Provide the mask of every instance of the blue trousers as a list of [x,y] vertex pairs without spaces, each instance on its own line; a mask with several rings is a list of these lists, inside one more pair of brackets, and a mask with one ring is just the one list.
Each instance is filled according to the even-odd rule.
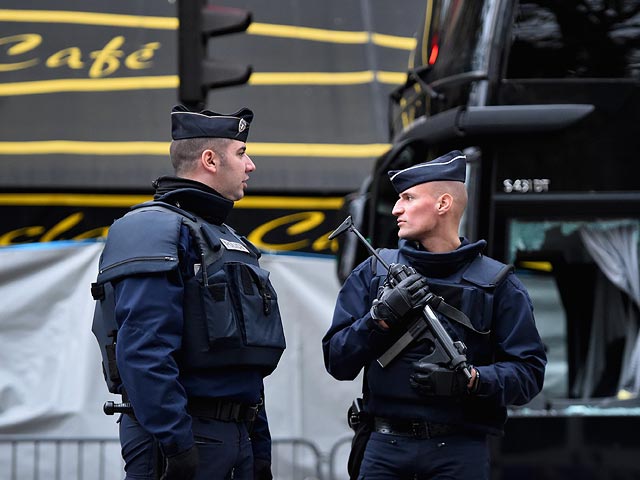
[[366,448],[358,478],[370,480],[390,480],[394,479],[411,480],[488,480],[490,475],[490,453],[486,435],[451,435],[430,439],[419,439],[372,432]]
[[[224,422],[215,420],[193,417],[193,432],[199,456],[199,465],[195,480],[253,480],[253,456],[251,442],[245,423]],[[158,443],[143,429],[138,422],[127,415],[123,415],[120,422],[120,439],[123,458],[125,462],[125,480],[156,480],[160,477],[157,470],[162,461],[159,457]]]

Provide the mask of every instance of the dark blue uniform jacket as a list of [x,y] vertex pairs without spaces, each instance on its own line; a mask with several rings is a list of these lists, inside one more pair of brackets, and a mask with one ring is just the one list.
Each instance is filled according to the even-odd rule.
[[[546,360],[544,348],[535,325],[531,300],[522,284],[512,272],[496,287],[483,290],[468,284],[463,286],[469,293],[466,298],[472,299],[463,305],[443,294],[444,299],[467,314],[475,328],[480,331],[490,330],[490,334],[480,335],[460,326],[437,314],[453,340],[462,340],[467,346],[467,359],[480,373],[481,380],[478,392],[472,396],[460,398],[447,398],[421,397],[410,388],[408,376],[411,372],[411,364],[428,353],[425,343],[415,342],[409,346],[384,370],[374,361],[396,341],[399,334],[382,329],[371,319],[370,308],[377,292],[377,285],[370,258],[355,268],[340,290],[335,308],[332,325],[322,341],[326,370],[338,380],[352,380],[364,367],[368,388],[366,409],[374,415],[385,417],[419,418],[437,422],[461,424],[471,429],[499,434],[506,419],[506,406],[521,405],[530,401],[542,389]],[[416,247],[414,243],[401,240],[399,244],[400,260],[427,277],[434,291],[441,284],[464,285],[461,275],[487,244],[483,241],[471,243],[463,239],[462,245],[454,251],[442,254],[434,254]]]
[[[138,420],[145,429],[159,440],[165,454],[172,455],[190,448],[194,443],[191,427],[191,418],[186,412],[187,397],[208,397],[223,398],[250,404],[259,403],[263,389],[263,375],[259,369],[246,368],[242,369],[188,370],[182,369],[179,363],[183,328],[183,302],[184,286],[188,278],[194,277],[194,265],[201,263],[195,243],[186,226],[182,225],[179,235],[179,268],[171,271],[125,277],[115,284],[116,316],[119,327],[116,355],[118,367],[123,383]],[[216,224],[222,224],[234,204],[198,183],[175,179],[175,188],[167,188],[156,195],[156,199],[178,206]],[[270,460],[271,443],[266,414],[263,408],[254,424],[252,435],[254,458]]]

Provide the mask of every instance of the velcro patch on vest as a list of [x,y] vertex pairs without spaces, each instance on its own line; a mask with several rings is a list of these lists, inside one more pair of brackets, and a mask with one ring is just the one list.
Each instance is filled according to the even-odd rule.
[[241,251],[249,254],[249,250],[242,244],[238,242],[231,241],[221,238],[220,240],[226,249],[229,250]]

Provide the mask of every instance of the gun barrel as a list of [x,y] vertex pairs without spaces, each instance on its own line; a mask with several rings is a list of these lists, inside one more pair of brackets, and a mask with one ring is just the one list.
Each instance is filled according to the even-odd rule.
[[328,239],[332,239],[342,234],[348,230],[355,234],[361,242],[362,242],[372,255],[374,255],[376,258],[387,271],[389,271],[389,265],[382,259],[378,253],[358,230],[353,224],[352,217],[348,216],[339,227],[332,232],[328,237]]

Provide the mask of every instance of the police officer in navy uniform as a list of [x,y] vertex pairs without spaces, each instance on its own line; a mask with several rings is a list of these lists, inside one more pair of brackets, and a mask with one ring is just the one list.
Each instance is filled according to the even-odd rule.
[[[355,268],[339,292],[331,326],[323,340],[325,367],[338,380],[352,380],[364,369],[364,408],[370,423],[371,431],[357,478],[376,479],[488,479],[490,462],[487,434],[501,434],[508,405],[521,405],[530,401],[542,388],[547,357],[534,322],[532,304],[526,289],[508,267],[482,254],[486,241],[473,242],[458,236],[459,225],[468,200],[465,186],[466,158],[460,151],[454,151],[432,161],[388,173],[399,197],[391,213],[397,217],[399,248],[379,252],[386,263],[410,265],[416,272],[394,284],[385,282],[386,271],[372,257]],[[417,318],[427,302],[437,297],[469,319],[469,325],[453,320],[434,307],[437,316],[452,340],[465,343],[470,377],[432,360],[433,341],[417,338],[384,368],[377,361]]]
[[263,378],[274,370],[286,345],[276,297],[267,272],[258,266],[259,250],[224,223],[235,202],[244,196],[250,174],[256,167],[246,152],[246,142],[253,114],[247,107],[228,115],[208,111],[192,112],[178,105],[171,112],[172,138],[170,153],[175,175],[156,179],[154,201],[137,206],[112,225],[101,260],[96,292],[97,304],[94,326],[99,330],[112,316],[116,331],[97,339],[115,352],[116,370],[106,358],[105,373],[113,386],[132,407],[120,420],[120,437],[127,479],[199,480],[222,479],[271,479],[271,442],[265,409]]

